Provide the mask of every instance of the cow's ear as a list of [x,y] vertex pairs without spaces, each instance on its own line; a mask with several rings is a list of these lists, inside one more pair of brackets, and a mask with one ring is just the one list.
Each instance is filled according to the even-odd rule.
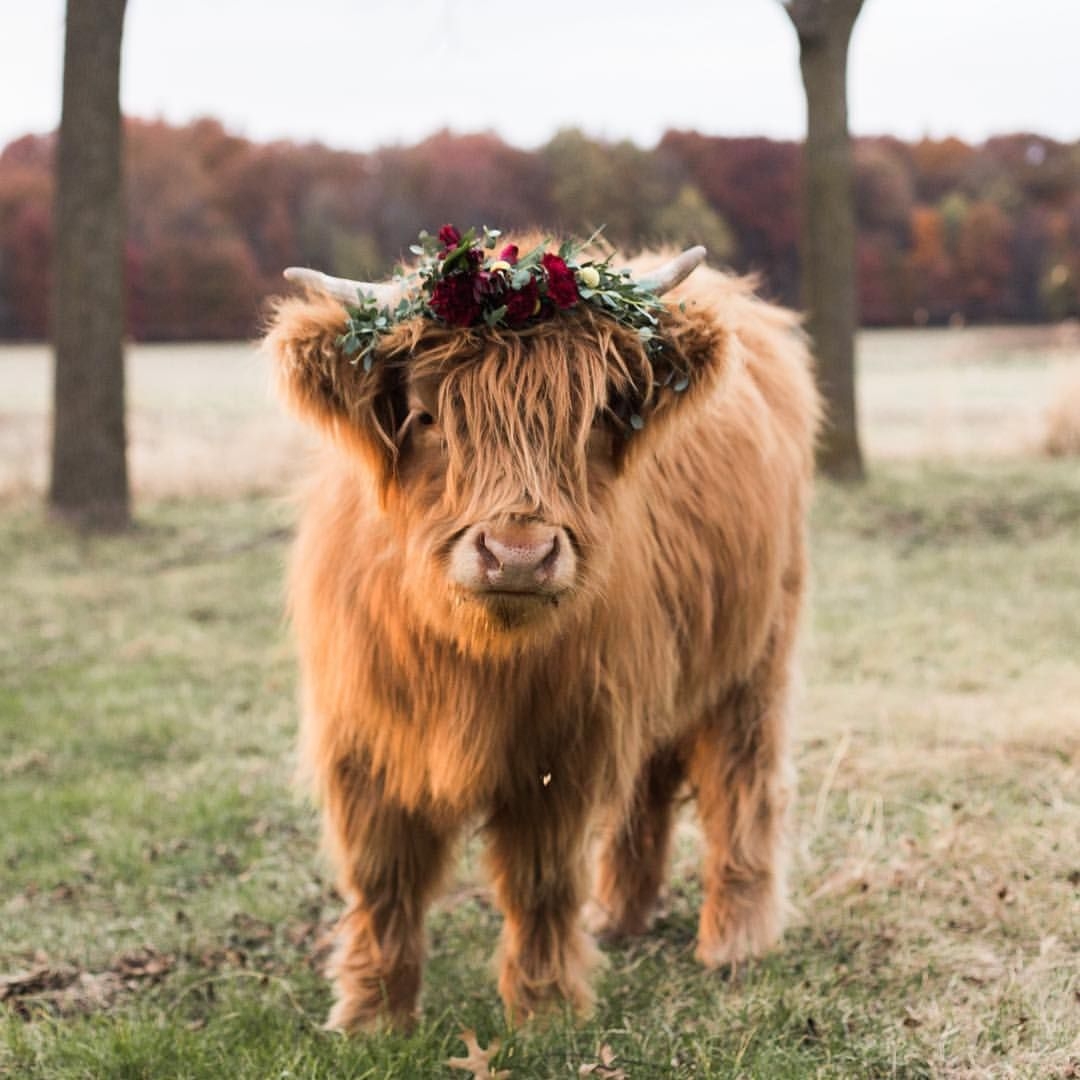
[[273,308],[264,344],[275,360],[277,390],[288,408],[301,418],[318,426],[343,448],[361,456],[375,474],[381,492],[385,492],[394,475],[397,457],[396,433],[404,420],[405,392],[398,366],[376,363],[370,371],[343,353],[339,341],[346,328],[347,312],[338,300],[318,294],[279,300]]
[[641,447],[652,444],[673,423],[686,416],[711,395],[721,392],[722,385],[740,365],[738,340],[720,323],[710,309],[687,306],[670,312],[662,324],[662,346],[648,355],[649,383],[643,394],[638,386],[633,387],[629,397],[620,400],[614,410],[625,438],[625,459],[630,460]]

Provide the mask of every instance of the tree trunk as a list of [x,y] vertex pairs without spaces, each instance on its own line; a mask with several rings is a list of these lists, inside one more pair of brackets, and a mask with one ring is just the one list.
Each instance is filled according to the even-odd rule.
[[807,132],[804,156],[805,179],[802,248],[803,297],[818,362],[818,379],[827,407],[827,421],[817,454],[822,471],[838,479],[860,479],[864,472],[857,431],[854,340],[857,318],[855,259],[856,232],[853,190],[853,164],[847,118],[846,78],[849,40],[863,0],[792,0],[787,9],[798,31],[802,77],[807,99]]
[[126,453],[123,335],[124,331],[122,132],[119,99],[119,76],[125,0],[67,0],[62,113],[58,149],[55,218],[53,321],[55,372],[52,461],[49,502],[54,513],[82,528],[103,531],[122,529],[130,522],[130,505]]

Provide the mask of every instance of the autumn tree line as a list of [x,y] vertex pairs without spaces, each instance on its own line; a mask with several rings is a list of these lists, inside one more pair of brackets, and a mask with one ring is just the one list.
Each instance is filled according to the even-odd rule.
[[[655,149],[598,141],[569,129],[533,152],[512,147],[493,135],[436,134],[417,145],[357,153],[286,142],[259,144],[230,134],[214,119],[182,126],[128,119],[125,130],[127,315],[130,335],[139,340],[228,339],[253,335],[264,297],[282,290],[281,268],[308,264],[345,277],[385,276],[422,226],[485,223],[513,229],[538,223],[579,235],[603,224],[612,243],[631,248],[653,243],[705,243],[714,261],[761,276],[765,294],[791,305],[799,304],[800,144],[669,131]],[[1080,315],[1080,146],[1019,133],[972,146],[958,140],[859,139],[855,144],[859,308],[863,325],[939,324],[949,321],[1045,321]],[[44,339],[49,327],[54,136],[25,136],[0,152],[0,339]]]

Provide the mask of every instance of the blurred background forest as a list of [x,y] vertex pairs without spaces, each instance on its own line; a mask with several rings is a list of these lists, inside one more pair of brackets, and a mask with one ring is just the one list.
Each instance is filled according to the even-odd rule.
[[[794,307],[799,301],[800,143],[759,137],[718,137],[670,129],[653,149],[593,139],[575,129],[564,129],[534,151],[519,149],[490,134],[437,133],[413,146],[387,147],[364,153],[284,141],[260,143],[233,135],[214,119],[179,126],[128,118],[125,125],[128,226],[126,252],[128,334],[140,341],[235,339],[255,334],[262,298],[282,290],[281,268],[293,264],[312,265],[341,276],[367,278],[387,275],[422,225],[435,228],[446,220],[513,228],[542,223],[578,234],[605,224],[607,238],[620,247],[704,242],[714,262],[761,276],[763,293]],[[1030,134],[1010,134],[972,145],[953,137],[906,142],[893,137],[855,139],[858,299],[863,326],[1054,321],[1080,315],[1080,146]],[[48,337],[54,136],[27,135],[0,151],[0,340],[39,340]]]

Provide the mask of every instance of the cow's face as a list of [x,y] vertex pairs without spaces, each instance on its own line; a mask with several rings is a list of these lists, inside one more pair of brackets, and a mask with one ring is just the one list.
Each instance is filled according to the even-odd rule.
[[[387,340],[368,374],[350,365],[324,381],[321,392],[337,395],[331,405],[302,410],[327,422],[365,460],[403,551],[401,593],[421,619],[471,650],[518,649],[587,615],[613,589],[617,549],[631,547],[616,533],[632,526],[619,509],[632,484],[633,461],[673,416],[705,392],[705,371],[721,368],[722,334],[697,330],[683,315],[673,321],[671,355],[696,383],[683,395],[656,388],[665,375],[645,353],[636,335],[603,316],[581,311],[519,333],[448,331],[422,319],[399,327]],[[305,404],[294,386],[287,389],[294,404]],[[644,418],[641,431],[628,422],[632,414]],[[619,574],[635,574],[635,567],[619,565]]]
[[553,629],[587,598],[603,594],[610,574],[611,533],[621,442],[609,414],[611,388],[607,364],[590,339],[571,338],[563,327],[561,334],[541,331],[530,335],[454,335],[446,340],[455,347],[447,357],[430,350],[404,364],[404,418],[396,439],[398,450],[386,504],[406,548],[406,587],[443,625],[468,638],[520,638]]

